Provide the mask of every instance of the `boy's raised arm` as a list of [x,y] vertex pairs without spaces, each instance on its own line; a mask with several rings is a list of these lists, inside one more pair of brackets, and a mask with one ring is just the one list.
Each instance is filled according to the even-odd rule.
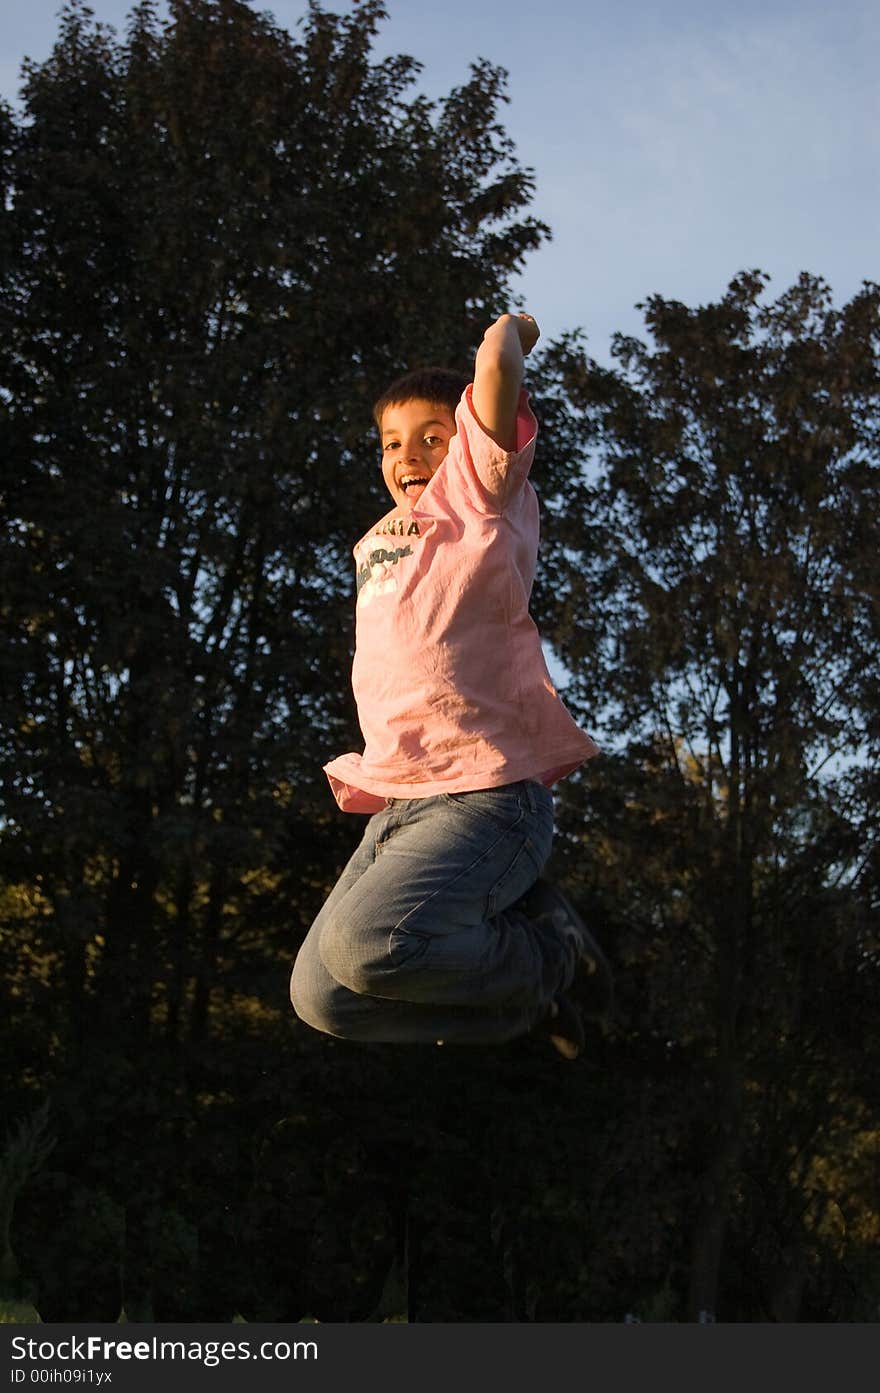
[[486,331],[476,355],[472,402],[474,413],[485,431],[505,450],[515,450],[517,408],[523,376],[524,357],[529,353],[539,337],[539,330],[534,318],[525,314],[502,314]]

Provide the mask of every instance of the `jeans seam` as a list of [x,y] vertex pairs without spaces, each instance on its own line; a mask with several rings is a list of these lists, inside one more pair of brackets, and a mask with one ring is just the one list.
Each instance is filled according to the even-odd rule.
[[[527,834],[523,839],[517,851],[510,864],[494,885],[488,897],[487,902],[488,907],[487,918],[492,919],[498,915],[497,902],[499,892],[504,883],[513,872],[524,853],[527,855],[533,866],[537,866],[538,857],[535,845],[531,837]],[[540,869],[535,868],[535,878],[540,874]]]

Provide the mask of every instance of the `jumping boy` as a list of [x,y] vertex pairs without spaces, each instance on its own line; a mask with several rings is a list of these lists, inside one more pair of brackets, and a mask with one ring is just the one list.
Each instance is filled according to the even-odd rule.
[[535,570],[539,532],[537,496],[528,479],[538,427],[522,385],[524,361],[540,334],[532,316],[504,314],[487,330],[476,356],[473,382],[441,368],[417,371],[397,380],[376,403],[374,415],[381,436],[383,478],[395,505],[354,548],[358,589],[353,687],[366,750],[336,758],[324,767],[341,810],[372,814],[362,840],[307,935],[295,962],[290,993],[298,1017],[324,1033],[359,1041],[499,1043],[531,1031],[547,1036],[561,1055],[571,1060],[584,1048],[583,1023],[573,999],[579,994],[586,1015],[602,1016],[611,1005],[611,975],[602,952],[565,896],[540,877],[554,837],[552,784],[598,752],[595,743],[575,723],[553,688],[528,606]]

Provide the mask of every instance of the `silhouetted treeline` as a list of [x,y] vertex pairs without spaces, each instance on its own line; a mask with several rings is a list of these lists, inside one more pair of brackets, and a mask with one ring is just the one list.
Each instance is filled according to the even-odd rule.
[[422,362],[468,367],[485,326],[508,304],[510,279],[549,231],[528,213],[533,184],[497,119],[506,75],[486,62],[436,105],[414,95],[416,63],[371,53],[383,6],[368,0],[344,18],[312,6],[296,38],[236,0],[172,0],[166,24],[143,2],[118,41],[76,3],[65,8],[54,54],[25,70],[22,110],[3,109],[3,459],[0,959],[6,988],[3,1105],[11,1134],[0,1181],[0,1283],[50,1320],[131,1319],[526,1320],[876,1320],[880,1310],[878,1026],[878,469],[880,288],[868,283],[842,310],[810,275],[771,302],[760,271],[736,276],[719,302],[695,308],[653,297],[644,308],[648,340],[618,339],[613,369],[592,362],[578,334],[544,348],[529,371],[542,433],[534,478],[544,517],[535,616],[571,676],[566,698],[606,751],[559,788],[560,830],[553,868],[595,924],[618,973],[618,1018],[573,1067],[529,1039],[500,1050],[365,1047],[320,1037],[295,1020],[286,977],[298,945],[363,826],[337,813],[320,765],[360,741],[349,690],[354,540],[385,507],[369,403],[394,374]]

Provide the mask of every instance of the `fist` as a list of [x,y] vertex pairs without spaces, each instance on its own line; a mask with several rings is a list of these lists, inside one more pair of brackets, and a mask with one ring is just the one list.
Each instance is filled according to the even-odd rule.
[[536,321],[530,314],[520,313],[512,317],[517,331],[524,356],[528,355],[540,336],[540,332]]

